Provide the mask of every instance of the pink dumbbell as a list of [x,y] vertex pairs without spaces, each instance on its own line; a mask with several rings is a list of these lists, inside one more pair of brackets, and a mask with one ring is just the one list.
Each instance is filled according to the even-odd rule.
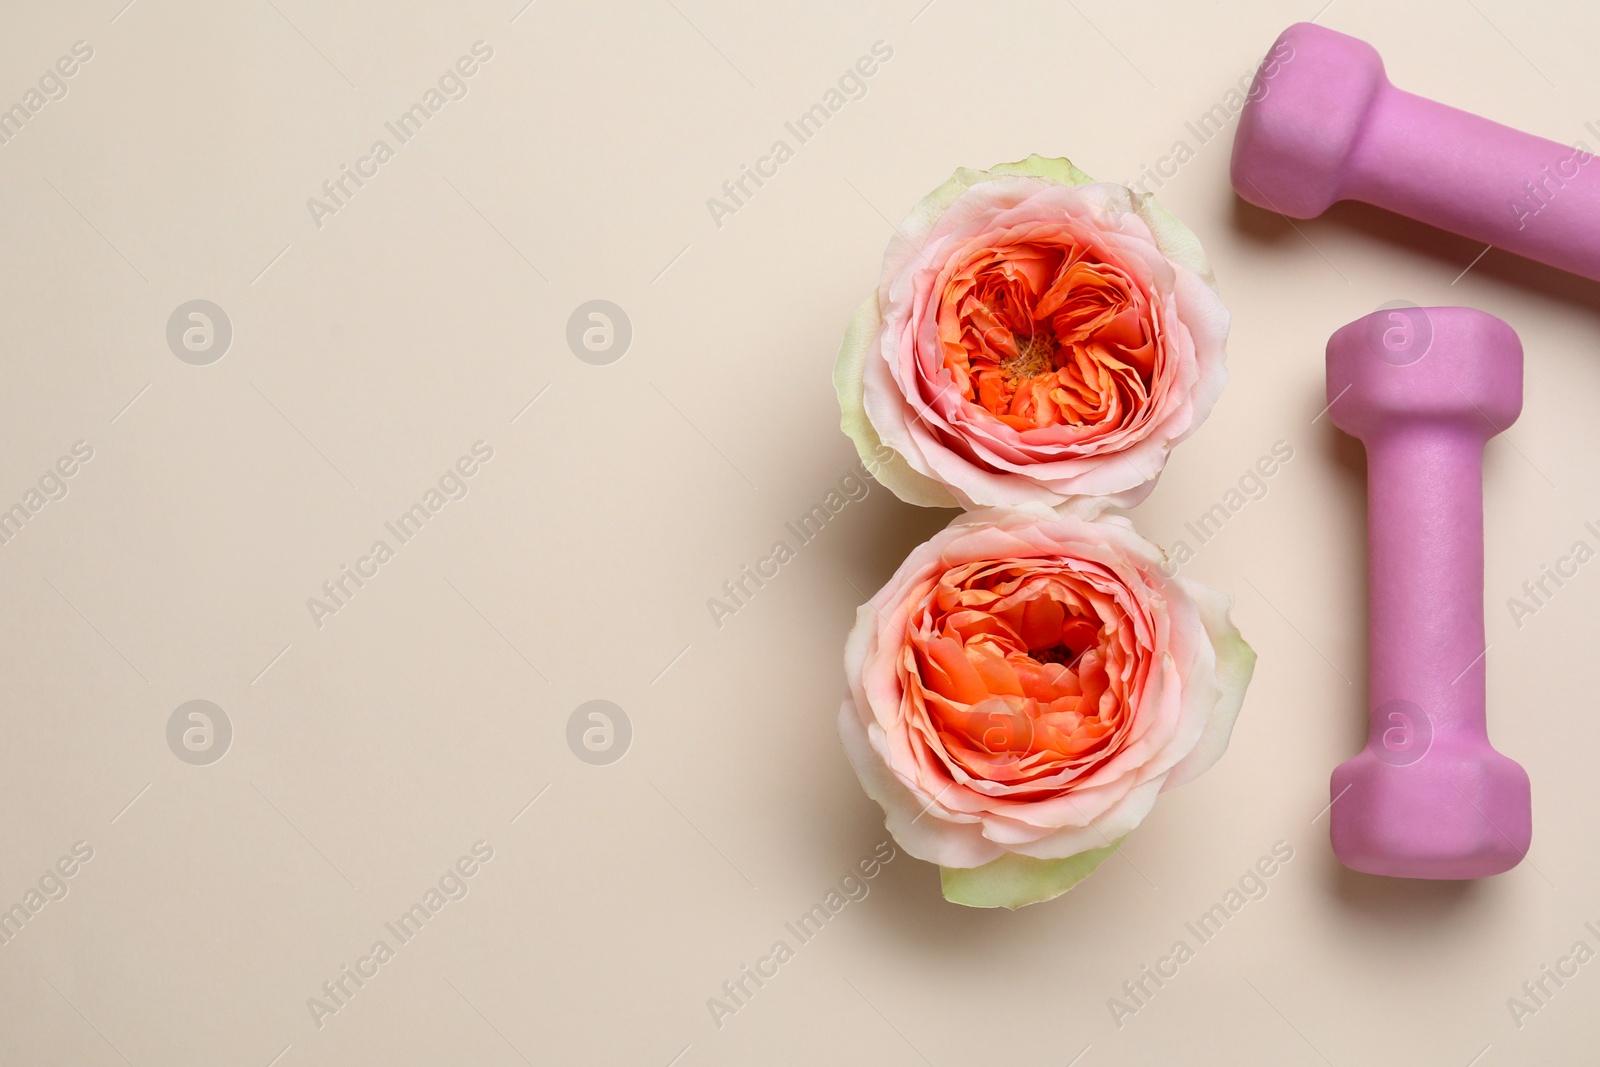
[[1486,653],[1483,600],[1482,453],[1486,441],[1515,421],[1522,403],[1522,349],[1516,334],[1501,320],[1472,308],[1409,308],[1380,311],[1338,329],[1327,345],[1327,393],[1334,424],[1365,443],[1368,464],[1369,734],[1365,750],[1336,769],[1332,777],[1331,839],[1337,858],[1355,870],[1398,877],[1460,879],[1501,873],[1519,863],[1531,841],[1530,783],[1522,767],[1490,746],[1486,728]]
[[1240,120],[1232,160],[1232,182],[1239,196],[1258,206],[1297,218],[1313,218],[1341,199],[1361,200],[1592,279],[1600,279],[1600,165],[1590,153],[1534,136],[1394,88],[1387,80],[1381,58],[1371,44],[1312,24],[1300,23],[1283,32],[1259,73]]

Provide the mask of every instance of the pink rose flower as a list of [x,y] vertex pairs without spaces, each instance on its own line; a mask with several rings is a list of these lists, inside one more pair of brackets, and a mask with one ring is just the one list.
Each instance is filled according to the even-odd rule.
[[1054,505],[1081,498],[1093,509],[1136,504],[1151,492],[1172,446],[1192,433],[1209,413],[1225,383],[1225,343],[1229,320],[1195,235],[1143,193],[1092,180],[1065,160],[1034,157],[985,172],[962,170],[917,206],[886,250],[879,290],[858,309],[841,346],[834,376],[844,428],[865,458],[883,444],[895,454],[878,479],[907,502],[931,506]]
[[1015,907],[1056,896],[1086,876],[1147,816],[1160,792],[1199,776],[1225,751],[1256,657],[1227,617],[1232,598],[1192,582],[1163,575],[1164,555],[1120,517],[1085,518],[1031,505],[966,513],[912,553],[885,587],[860,609],[844,653],[849,689],[839,716],[840,736],[866,792],[886,810],[888,830],[909,854],[942,866],[945,897],[963,905]]

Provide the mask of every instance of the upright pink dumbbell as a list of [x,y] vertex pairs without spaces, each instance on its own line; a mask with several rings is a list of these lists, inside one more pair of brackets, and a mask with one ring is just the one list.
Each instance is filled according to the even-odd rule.
[[1331,835],[1334,851],[1344,865],[1363,872],[1400,877],[1458,879],[1498,874],[1519,863],[1531,841],[1530,783],[1523,768],[1491,747],[1486,731],[1486,652],[1483,599],[1482,458],[1484,443],[1515,421],[1522,403],[1522,348],[1514,331],[1499,319],[1471,308],[1409,308],[1380,311],[1338,329],[1327,345],[1327,390],[1333,422],[1365,443],[1368,464],[1369,734],[1365,750],[1336,769],[1331,781]]
[[1396,89],[1387,80],[1381,58],[1371,44],[1312,24],[1300,23],[1283,32],[1258,75],[1240,120],[1232,160],[1232,182],[1239,196],[1258,206],[1297,218],[1314,217],[1342,198],[1364,201],[1592,279],[1600,279],[1600,165],[1592,155]]

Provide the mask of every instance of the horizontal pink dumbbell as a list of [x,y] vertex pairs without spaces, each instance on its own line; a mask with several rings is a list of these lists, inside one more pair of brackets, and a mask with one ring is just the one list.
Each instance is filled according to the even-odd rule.
[[1327,395],[1334,424],[1365,443],[1368,464],[1369,734],[1365,750],[1336,769],[1331,781],[1331,837],[1335,854],[1348,868],[1398,877],[1458,879],[1498,874],[1518,864],[1531,841],[1530,783],[1522,767],[1490,746],[1486,726],[1482,458],[1485,442],[1515,421],[1522,404],[1522,347],[1514,331],[1498,318],[1469,308],[1407,308],[1375,312],[1336,331],[1327,344]]
[[1260,207],[1297,218],[1313,218],[1341,199],[1360,200],[1589,278],[1600,279],[1600,165],[1589,152],[1537,137],[1398,89],[1388,82],[1380,55],[1365,41],[1303,22],[1284,31],[1258,75],[1240,120],[1232,160],[1232,182],[1239,196]]

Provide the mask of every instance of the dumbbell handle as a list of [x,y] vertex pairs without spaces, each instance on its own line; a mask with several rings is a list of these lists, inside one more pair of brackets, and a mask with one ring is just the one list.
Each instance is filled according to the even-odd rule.
[[1600,162],[1583,147],[1569,147],[1393,87],[1375,50],[1363,41],[1306,22],[1286,29],[1260,72],[1240,122],[1233,159],[1234,186],[1241,196],[1261,207],[1296,217],[1312,218],[1338,199],[1356,199],[1592,279],[1600,280]]
[[[1349,196],[1586,277],[1600,279],[1600,164],[1588,152],[1529,134],[1389,86],[1375,99],[1365,138],[1357,145],[1351,161]],[[1417,153],[1419,141],[1428,151]]]
[[1368,436],[1369,695],[1371,742],[1378,745],[1396,724],[1383,709],[1393,700],[1405,699],[1429,710],[1433,744],[1486,741],[1486,669],[1483,588],[1484,565],[1482,468],[1483,438],[1459,434],[1433,423],[1419,422]]

